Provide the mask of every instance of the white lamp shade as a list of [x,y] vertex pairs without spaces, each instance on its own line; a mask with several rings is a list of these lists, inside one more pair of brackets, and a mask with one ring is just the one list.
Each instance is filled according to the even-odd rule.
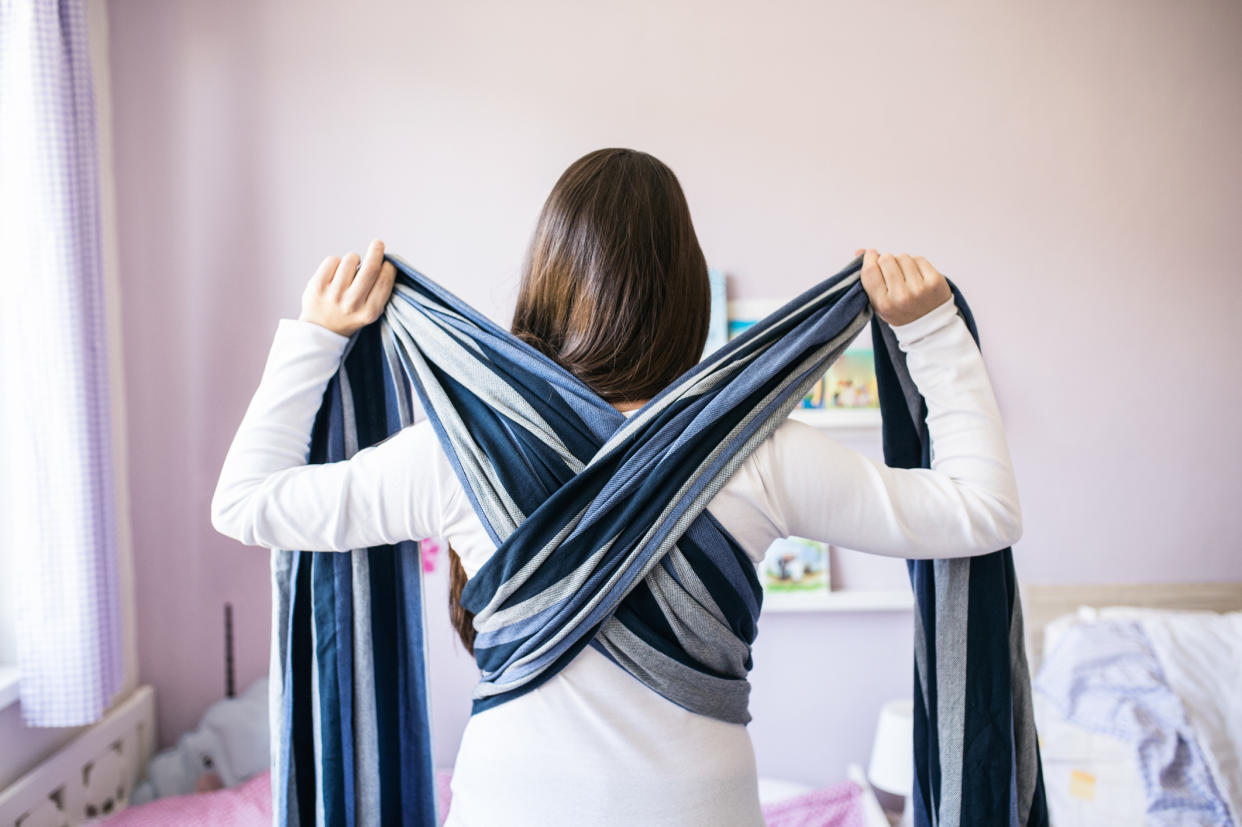
[[897,700],[886,703],[882,708],[877,727],[868,770],[868,777],[874,786],[895,795],[909,796],[912,790],[913,759],[912,700]]

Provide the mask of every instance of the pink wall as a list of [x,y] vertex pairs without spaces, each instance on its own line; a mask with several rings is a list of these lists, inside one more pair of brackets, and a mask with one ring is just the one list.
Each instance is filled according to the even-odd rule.
[[[858,245],[924,253],[969,294],[1010,437],[1026,518],[1017,564],[1028,581],[1242,580],[1238,410],[1242,408],[1233,335],[1242,305],[1241,198],[1242,7],[1225,0],[958,4],[952,12],[923,4],[721,3],[717,0],[620,4],[184,2],[111,0],[112,67],[141,674],[157,687],[164,741],[191,724],[222,688],[221,603],[236,604],[240,676],[249,680],[266,669],[268,630],[267,555],[214,534],[207,505],[229,439],[255,386],[277,318],[296,314],[302,285],[322,256],[361,247],[373,234],[459,294],[506,322],[521,253],[540,203],[562,168],[585,151],[610,144],[640,147],[666,160],[682,178],[709,261],[730,272],[738,296],[790,295],[847,262]],[[769,618],[756,651],[754,735],[762,771],[813,781],[838,779],[846,759],[865,761],[877,704],[909,690],[908,616],[804,615]],[[469,667],[458,659],[437,684],[437,748],[449,760],[464,711]],[[450,658],[446,633],[435,657]]]

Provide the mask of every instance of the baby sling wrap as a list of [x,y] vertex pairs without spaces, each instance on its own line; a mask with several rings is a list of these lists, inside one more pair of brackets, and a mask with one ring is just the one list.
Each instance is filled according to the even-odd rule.
[[[312,432],[309,463],[341,461],[413,423],[416,394],[465,492],[498,549],[466,585],[460,602],[475,615],[475,656],[482,676],[473,694],[473,713],[506,702],[552,677],[588,644],[654,691],[691,711],[729,722],[748,722],[748,674],[762,597],[754,563],[705,507],[738,466],[780,424],[869,320],[876,359],[885,461],[895,467],[930,467],[926,411],[890,328],[874,316],[860,279],[861,256],[707,356],[628,419],[561,367],[395,257],[387,256],[399,273],[383,317],[353,336],[327,389]],[[339,553],[274,550],[272,680],[273,797],[277,824],[438,825],[429,730],[421,564],[416,542]],[[1011,550],[978,557],[908,563],[915,596],[915,812],[918,825],[1047,824]],[[961,293],[950,283],[958,307],[977,342],[973,319]]]

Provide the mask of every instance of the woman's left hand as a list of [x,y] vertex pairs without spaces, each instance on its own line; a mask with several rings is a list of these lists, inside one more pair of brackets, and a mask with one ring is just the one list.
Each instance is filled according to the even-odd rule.
[[299,319],[317,324],[343,336],[348,336],[377,319],[382,313],[390,296],[397,272],[393,264],[383,260],[384,243],[376,238],[368,248],[365,259],[352,252],[342,257],[330,256],[324,260],[308,284],[302,297],[302,311]]

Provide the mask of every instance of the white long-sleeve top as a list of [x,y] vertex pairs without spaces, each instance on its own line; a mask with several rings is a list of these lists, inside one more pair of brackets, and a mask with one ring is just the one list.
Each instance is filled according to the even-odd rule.
[[[893,328],[913,380],[926,401],[932,456],[931,469],[891,469],[804,423],[787,419],[752,453],[707,506],[757,563],[777,537],[802,536],[857,550],[909,559],[979,555],[1013,545],[1022,533],[1016,483],[998,408],[981,355],[951,299],[917,320]],[[449,825],[539,824],[762,825],[753,752],[746,725],[726,723],[687,711],[648,689],[589,646],[559,673],[532,691],[469,718],[454,770]],[[472,577],[495,550],[426,419],[342,462],[307,466],[311,429],[327,383],[338,367],[347,338],[311,323],[282,318],[258,387],[226,456],[211,508],[214,528],[241,542],[265,547],[333,551],[440,536],[458,552],[467,575]]]

